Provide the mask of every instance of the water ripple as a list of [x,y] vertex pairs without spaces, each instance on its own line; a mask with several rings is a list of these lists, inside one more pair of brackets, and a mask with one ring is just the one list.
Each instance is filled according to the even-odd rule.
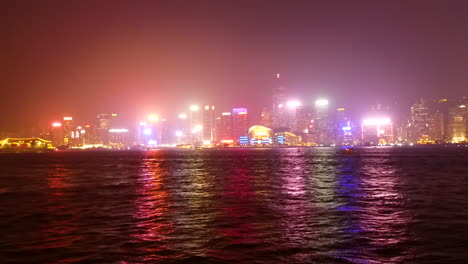
[[3,262],[26,263],[318,263],[467,263],[468,257],[465,248],[468,235],[468,152],[457,148],[363,148],[351,155],[334,148],[292,149],[236,149],[195,151],[183,150],[163,150],[143,152],[64,152],[37,154],[0,154],[0,226],[4,233],[0,239],[0,253]]

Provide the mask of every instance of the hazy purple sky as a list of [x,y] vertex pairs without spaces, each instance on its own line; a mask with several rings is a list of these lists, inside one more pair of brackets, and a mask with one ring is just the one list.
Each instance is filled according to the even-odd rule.
[[438,96],[468,95],[468,1],[343,1],[154,1],[14,1],[2,7],[2,69],[1,83],[2,95],[0,128],[17,127],[23,124],[43,122],[63,113],[70,113],[87,117],[99,112],[117,112],[131,117],[150,111],[160,112],[170,117],[191,102],[214,104],[226,109],[234,106],[259,107],[270,104],[270,93],[274,73],[282,72],[292,96],[301,96],[302,101],[311,103],[318,96],[326,96],[338,105],[357,109],[388,97],[409,98],[419,95]]

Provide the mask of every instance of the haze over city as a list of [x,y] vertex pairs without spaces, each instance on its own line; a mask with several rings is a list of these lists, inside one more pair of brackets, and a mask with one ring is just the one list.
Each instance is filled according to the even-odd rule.
[[128,0],[12,0],[0,6],[0,263],[166,263],[239,264],[306,263],[335,264],[406,263],[425,264],[468,263],[468,0]]
[[335,104],[352,110],[358,115],[364,114],[373,104],[402,100],[410,102],[420,97],[435,98],[455,98],[466,94],[468,83],[468,58],[467,5],[466,1],[328,1],[324,2],[302,1],[210,1],[184,2],[140,1],[130,4],[126,1],[99,2],[89,1],[77,1],[64,3],[60,1],[12,1],[2,8],[3,70],[2,85],[3,97],[0,112],[4,113],[0,122],[1,130],[13,132],[48,123],[53,119],[68,114],[88,119],[95,117],[97,113],[116,112],[131,122],[150,112],[156,112],[164,117],[171,118],[191,104],[214,104],[220,109],[230,110],[234,107],[246,107],[257,117],[263,107],[271,105],[271,91],[276,73],[280,72],[287,82],[288,91],[292,96],[312,105],[316,98],[325,97]]

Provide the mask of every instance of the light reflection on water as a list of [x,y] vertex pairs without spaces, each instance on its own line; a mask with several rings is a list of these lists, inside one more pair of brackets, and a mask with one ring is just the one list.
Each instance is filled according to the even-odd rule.
[[[32,162],[27,166],[14,162],[16,157],[4,156],[0,163],[0,175],[15,175],[0,177],[0,214],[5,236],[0,239],[0,249],[9,261],[25,262],[70,263],[80,261],[95,263],[234,263],[436,263],[444,258],[454,263],[468,258],[462,245],[468,234],[468,199],[464,196],[468,191],[467,153],[432,151],[411,152],[389,148],[359,149],[357,153],[347,154],[336,148],[291,149],[249,149],[182,151],[58,153],[26,156]],[[445,187],[437,192],[439,199],[434,199],[434,192],[439,185]],[[446,169],[437,169],[429,164],[434,163]]]

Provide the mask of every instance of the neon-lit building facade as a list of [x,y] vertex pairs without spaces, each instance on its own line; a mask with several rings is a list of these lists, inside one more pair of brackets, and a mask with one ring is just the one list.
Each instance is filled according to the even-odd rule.
[[286,89],[280,74],[278,72],[276,75],[275,82],[274,86],[272,90],[272,122],[274,128],[287,127],[286,98]]
[[248,143],[252,145],[268,145],[273,143],[273,133],[272,129],[269,128],[264,126],[259,125],[255,125],[255,126],[250,127],[248,131],[248,136],[250,140]]
[[223,112],[219,118],[217,118],[216,123],[216,137],[217,135],[216,141],[220,142],[224,140],[224,141],[229,140],[233,140],[232,129],[232,116],[231,112]]
[[59,146],[63,146],[64,144],[64,133],[63,124],[60,122],[53,122],[51,125],[49,134],[53,145],[58,147]]
[[334,128],[334,132],[336,133],[336,144],[339,145],[354,145],[354,134],[356,129],[348,116],[345,108],[338,108],[336,114],[336,120]]
[[285,132],[278,132],[274,134],[275,139],[274,142],[279,145],[296,146],[301,145],[302,141],[302,138],[299,136],[293,133],[288,131],[283,131]]
[[246,137],[248,133],[249,126],[248,125],[248,115],[247,108],[233,108],[232,111],[232,134],[233,138],[235,141],[239,141],[241,137]]
[[450,142],[455,143],[460,143],[468,141],[468,104],[460,104],[450,109],[449,113],[450,129],[451,135]]
[[389,117],[385,117],[383,118],[369,118],[363,119],[361,126],[361,139],[363,144],[368,145],[383,145],[395,142],[394,141],[393,128],[393,123]]
[[119,149],[126,148],[132,145],[130,134],[128,129],[122,128],[118,128],[120,129],[109,129],[109,146],[112,148]]
[[51,141],[45,140],[37,137],[33,137],[31,138],[7,138],[3,140],[0,140],[0,149],[3,150],[52,150],[56,148],[53,146]]
[[98,139],[99,143],[104,144],[102,145],[107,145],[109,141],[109,130],[112,126],[112,123],[113,119],[118,115],[112,114],[99,114],[97,117],[97,126]]
[[314,123],[316,143],[319,145],[329,145],[333,143],[334,136],[332,132],[330,121],[329,112],[329,101],[326,99],[319,99],[315,101],[315,121]]
[[[63,118],[63,122],[62,122],[64,134],[63,143],[65,145],[74,145],[75,141],[74,124],[73,117],[69,116],[67,116]],[[79,136],[79,134],[76,135]]]
[[211,105],[205,105],[203,109],[203,137],[203,142],[208,141],[210,142],[214,140],[214,128],[215,116],[214,112],[215,110],[215,106]]
[[429,102],[424,99],[419,99],[412,105],[410,109],[411,113],[410,122],[408,131],[409,133],[409,141],[412,143],[425,143],[431,141],[435,138],[434,133],[434,126],[433,117],[430,112]]

